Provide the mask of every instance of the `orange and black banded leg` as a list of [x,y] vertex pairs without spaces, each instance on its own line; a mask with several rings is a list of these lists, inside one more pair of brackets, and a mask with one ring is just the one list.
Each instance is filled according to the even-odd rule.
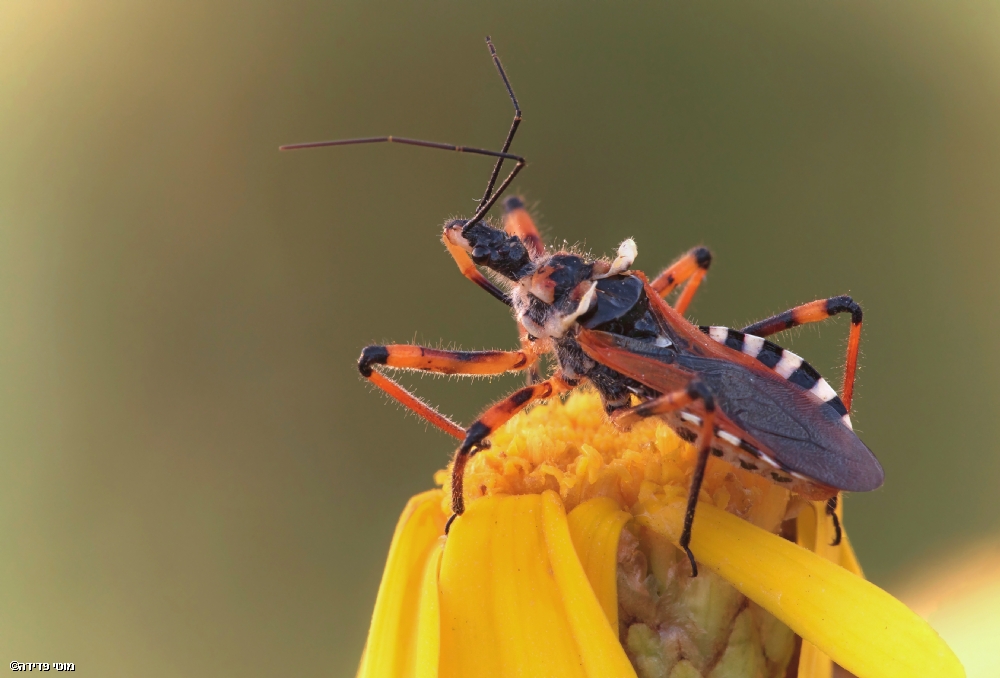
[[849,296],[839,296],[807,303],[743,328],[742,333],[762,337],[766,337],[781,331],[805,324],[821,321],[841,313],[851,313],[851,324],[842,392],[841,398],[848,412],[850,412],[856,375],[863,315],[861,307]]
[[710,267],[712,256],[710,250],[704,247],[696,247],[672,264],[653,280],[650,285],[660,296],[664,298],[668,295],[682,283],[687,283],[677,300],[673,308],[683,315]]
[[522,200],[517,196],[509,196],[503,200],[504,218],[503,223],[504,229],[508,234],[518,236],[528,249],[533,258],[542,255],[545,251],[544,243],[531,216],[526,209]]
[[698,571],[694,556],[690,548],[691,533],[697,504],[714,435],[715,402],[711,390],[702,382],[694,380],[684,389],[657,397],[630,409],[621,411],[612,416],[617,421],[621,419],[644,418],[673,412],[691,405],[700,400],[703,406],[704,414],[701,418],[701,424],[699,434],[695,443],[698,454],[691,482],[682,533],[679,542],[689,559],[693,577],[697,577]]
[[534,362],[532,355],[522,351],[450,351],[410,345],[371,345],[363,350],[358,362],[358,367],[361,375],[422,418],[447,433],[461,440],[466,437],[465,429],[404,388],[397,382],[373,369],[378,365],[396,369],[408,369],[442,374],[475,376],[500,374],[504,372],[524,369]]
[[578,380],[569,380],[557,374],[547,380],[523,387],[490,407],[467,429],[465,437],[455,456],[452,471],[452,504],[453,514],[446,524],[446,534],[455,518],[465,511],[463,487],[465,467],[469,459],[483,446],[485,439],[497,429],[530,404],[570,390],[579,384]]

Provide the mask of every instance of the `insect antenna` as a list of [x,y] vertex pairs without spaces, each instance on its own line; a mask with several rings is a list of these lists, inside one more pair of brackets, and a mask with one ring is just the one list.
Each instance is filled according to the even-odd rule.
[[[490,36],[486,36],[486,40],[492,59],[499,74],[503,81],[515,111],[512,123],[501,152],[505,153],[508,151],[522,118],[521,110],[508,78],[498,56]],[[505,158],[500,157],[496,162],[481,203],[489,199]]]
[[[495,157],[497,161],[492,173],[486,190],[475,213],[463,226],[463,232],[480,221],[506,190],[519,172],[527,164],[524,157],[507,152],[521,120],[521,112],[515,95],[489,36],[486,39],[494,63],[504,83],[515,109],[515,116],[505,141],[502,152],[473,147],[394,136],[369,137],[289,144],[280,146],[279,151],[299,150],[326,147],[381,143],[396,143],[414,146]],[[504,160],[516,161],[515,166],[494,192],[493,188],[498,177]]]

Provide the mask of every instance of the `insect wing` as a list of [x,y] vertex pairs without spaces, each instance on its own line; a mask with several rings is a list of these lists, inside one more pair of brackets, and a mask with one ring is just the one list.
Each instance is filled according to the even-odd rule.
[[665,393],[682,388],[694,377],[693,373],[680,367],[676,363],[678,352],[671,347],[659,347],[654,344],[611,333],[595,330],[581,329],[576,338],[583,351],[592,359],[661,393]]
[[871,451],[842,421],[839,414],[810,393],[776,375],[760,374],[729,361],[690,355],[681,355],[678,362],[696,372],[715,393],[719,409],[743,431],[765,447],[782,466],[829,486],[848,491],[869,491],[881,486],[884,479],[883,469]]
[[654,345],[607,333],[584,330],[577,335],[580,345],[591,358],[661,393],[674,390],[696,376],[713,391],[719,411],[748,438],[763,449],[785,468],[828,486],[849,491],[870,491],[880,486],[884,478],[883,469],[872,453],[856,435],[842,423],[836,413],[811,394],[776,375],[750,370],[732,361],[658,348]]

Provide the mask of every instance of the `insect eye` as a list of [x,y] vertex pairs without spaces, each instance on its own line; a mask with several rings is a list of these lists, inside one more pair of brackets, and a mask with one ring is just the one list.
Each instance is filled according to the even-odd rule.
[[489,248],[482,246],[477,246],[472,249],[471,256],[472,260],[477,263],[481,263],[486,260],[489,256],[490,252]]

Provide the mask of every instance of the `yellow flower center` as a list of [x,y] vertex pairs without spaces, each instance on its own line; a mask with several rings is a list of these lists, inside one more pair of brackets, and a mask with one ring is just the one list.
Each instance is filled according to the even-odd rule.
[[[658,418],[643,420],[626,433],[615,427],[603,412],[599,396],[591,390],[578,389],[563,402],[553,401],[520,414],[491,436],[492,447],[476,455],[466,467],[466,500],[470,503],[483,496],[537,494],[549,489],[558,493],[568,513],[588,498],[609,497],[623,509],[637,515],[652,496],[686,497],[697,451]],[[803,506],[790,492],[756,474],[710,458],[700,498],[734,514],[770,532],[776,532],[784,520]],[[446,485],[449,475],[442,470],[435,480]]]

